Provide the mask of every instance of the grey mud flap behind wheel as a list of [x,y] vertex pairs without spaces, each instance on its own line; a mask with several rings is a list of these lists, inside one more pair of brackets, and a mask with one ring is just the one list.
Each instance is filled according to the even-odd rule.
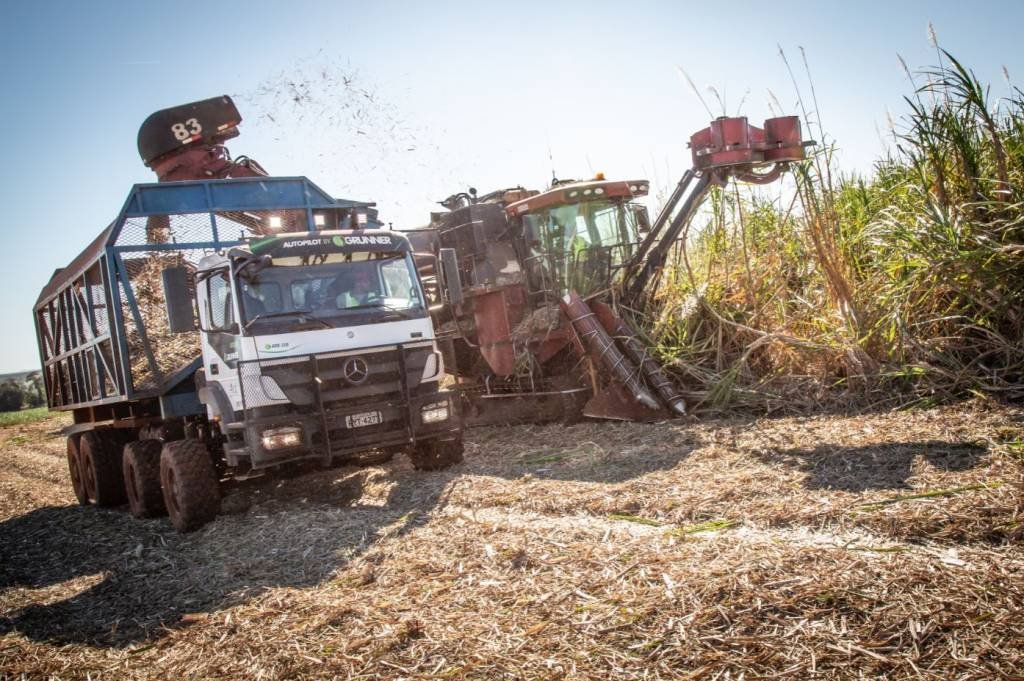
[[215,518],[220,510],[220,497],[219,482],[209,453],[204,444],[196,440],[181,440],[165,444],[160,455],[160,477],[164,502],[173,527],[183,533],[193,531]]

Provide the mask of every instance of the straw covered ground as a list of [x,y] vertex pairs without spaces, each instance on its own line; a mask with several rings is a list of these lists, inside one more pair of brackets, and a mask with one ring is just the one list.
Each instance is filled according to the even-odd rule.
[[165,519],[136,521],[123,511],[75,507],[55,419],[0,428],[0,675],[123,677],[664,678],[839,677],[988,678],[1020,675],[1024,661],[1024,556],[1021,551],[1024,410],[974,403],[928,410],[867,415],[640,424],[616,423],[477,429],[468,433],[466,462],[444,473],[415,473],[404,459],[375,467],[296,472],[287,478],[251,480],[226,487],[225,515],[193,535],[176,536]]

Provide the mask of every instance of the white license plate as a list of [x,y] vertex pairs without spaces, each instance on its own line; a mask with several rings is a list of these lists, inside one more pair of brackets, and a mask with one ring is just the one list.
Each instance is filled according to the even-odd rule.
[[373,411],[356,414],[346,416],[345,422],[347,428],[356,428],[380,424],[382,421],[382,416],[380,411]]

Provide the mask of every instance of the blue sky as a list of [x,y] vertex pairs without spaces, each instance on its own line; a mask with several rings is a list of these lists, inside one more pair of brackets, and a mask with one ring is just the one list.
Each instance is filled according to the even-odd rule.
[[[116,215],[132,183],[152,181],[135,148],[137,127],[152,110],[225,93],[234,96],[245,121],[231,151],[255,157],[274,174],[308,176],[334,196],[377,201],[383,219],[403,228],[425,223],[434,201],[472,184],[482,190],[517,184],[540,187],[552,176],[582,177],[601,170],[611,177],[648,177],[658,186],[670,185],[688,165],[687,137],[708,123],[708,114],[679,75],[679,66],[689,73],[716,114],[720,110],[706,86],[722,92],[731,115],[749,88],[742,112],[758,123],[768,115],[769,88],[788,113],[797,113],[795,91],[776,47],[782,45],[802,79],[798,46],[806,48],[826,133],[839,145],[843,169],[864,172],[881,150],[887,108],[898,116],[908,85],[895,57],[899,52],[912,67],[933,64],[937,58],[926,37],[927,22],[933,22],[941,43],[993,85],[994,95],[1005,93],[1001,67],[1024,80],[1024,55],[1016,48],[1024,7],[1022,3],[796,2],[532,3],[271,3],[15,3],[5,0],[0,8],[0,91],[3,97],[4,161],[0,166],[7,224],[0,228],[0,249],[7,261],[0,277],[0,372],[38,366],[30,305],[54,269],[67,263]],[[294,84],[308,86],[297,105],[293,100]]]

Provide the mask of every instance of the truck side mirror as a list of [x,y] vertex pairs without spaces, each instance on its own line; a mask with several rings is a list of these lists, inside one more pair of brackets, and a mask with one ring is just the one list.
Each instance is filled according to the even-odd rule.
[[648,234],[651,230],[651,225],[646,207],[638,204],[631,204],[630,208],[633,212],[637,227],[638,233],[643,234]]
[[169,329],[172,333],[181,333],[196,330],[196,320],[191,289],[191,273],[189,269],[184,267],[168,267],[163,270],[162,275],[163,290],[167,307],[167,314]]
[[451,305],[457,306],[462,304],[464,299],[461,282],[459,275],[458,263],[456,251],[450,248],[441,248],[439,251],[441,268],[448,301]]

